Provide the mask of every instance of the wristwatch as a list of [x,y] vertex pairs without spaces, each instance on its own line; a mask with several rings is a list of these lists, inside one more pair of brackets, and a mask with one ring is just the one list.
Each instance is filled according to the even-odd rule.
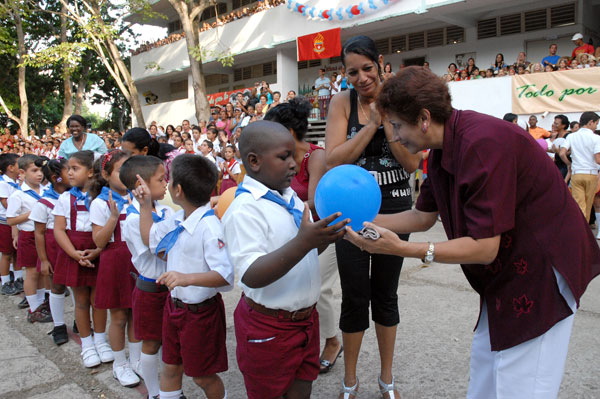
[[426,253],[424,258],[422,259],[423,263],[428,265],[432,263],[434,261],[435,255],[435,248],[433,243],[431,242],[429,242],[429,247]]

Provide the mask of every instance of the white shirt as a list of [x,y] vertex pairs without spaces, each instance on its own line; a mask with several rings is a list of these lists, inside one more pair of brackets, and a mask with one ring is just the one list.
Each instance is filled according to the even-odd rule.
[[214,164],[216,165],[216,160],[214,156],[210,153],[206,155],[203,155]]
[[[71,210],[70,199],[71,195],[69,191],[65,191],[59,198],[52,213],[55,216],[62,216],[66,218],[66,230],[71,230]],[[92,232],[92,225],[90,219],[90,215],[89,211],[77,211],[76,227],[76,231],[83,232]],[[82,200],[76,201],[76,205],[80,205],[85,206],[85,202]]]
[[588,173],[598,170],[598,165],[595,161],[594,154],[600,153],[600,136],[596,135],[589,129],[582,127],[577,132],[569,134],[561,145],[561,148],[571,149],[571,154],[572,164],[571,169],[573,175],[580,173]]
[[[46,205],[38,201],[34,206],[29,217],[30,221],[46,224],[46,229],[54,229],[54,216],[52,213],[52,209]],[[45,197],[44,199],[56,206],[57,200],[50,198]]]
[[[131,260],[138,273],[144,277],[156,280],[166,269],[167,265],[165,261],[154,255],[147,246],[143,243],[140,231],[139,214],[130,213],[127,217],[122,230],[122,238],[126,243],[132,257]],[[162,215],[163,209],[165,218],[171,217],[174,212],[170,207],[155,202],[155,207],[157,215]],[[139,202],[134,199],[132,203],[139,213]]]
[[189,304],[194,304],[202,302],[214,296],[220,291],[227,291],[232,289],[234,280],[234,270],[225,248],[222,225],[216,216],[201,217],[211,209],[209,203],[196,209],[188,218],[184,220],[184,211],[180,210],[164,221],[153,224],[150,232],[149,247],[153,254],[162,238],[177,227],[176,221],[184,227],[175,244],[168,253],[167,266],[167,271],[175,271],[183,273],[205,273],[211,271],[217,271],[229,285],[217,288],[196,286],[176,287],[171,292],[171,296]]
[[207,138],[206,134],[201,134],[198,140],[199,141],[195,141],[193,136],[192,135],[193,146],[195,154],[201,154],[201,149],[200,151],[199,147]]
[[[8,184],[8,182],[15,183],[17,182],[6,175],[2,175],[2,181],[0,181],[0,198],[8,198],[15,191],[18,189]],[[6,209],[0,202],[0,224],[6,224]]]
[[[240,174],[241,172],[241,168],[238,162],[236,160],[231,168],[231,172],[227,172],[227,174],[223,173],[223,179],[229,179],[231,178],[231,174]],[[228,161],[224,160],[219,164],[219,168],[222,168],[224,164],[225,166],[226,168],[228,164]]]
[[[38,200],[25,192],[25,191],[33,189],[24,182],[21,186],[21,190],[15,190],[8,198],[8,207],[6,211],[6,217],[9,218],[16,217],[29,212],[33,209]],[[18,229],[22,231],[32,232],[35,228],[33,221],[27,219],[26,221],[17,225]],[[42,194],[41,185],[38,193],[40,195]]]
[[320,78],[322,77],[320,77],[315,80],[315,88],[317,88],[322,85],[327,88],[324,88],[318,89],[318,94],[320,97],[323,96],[329,96],[330,94],[330,86],[331,80],[326,77]]
[[[249,267],[259,258],[280,248],[296,236],[298,232],[293,216],[282,206],[261,197],[270,190],[263,184],[247,175],[241,185],[251,193],[241,193],[231,204],[223,217],[223,223],[228,251],[239,278],[239,283],[245,295],[268,308],[294,311],[316,304],[320,294],[321,282],[317,248],[312,250],[283,277],[265,287],[253,289],[243,284],[242,279]],[[282,197],[288,203],[294,197],[294,207],[302,212],[305,206],[292,189],[288,187]],[[276,195],[281,196],[277,191],[271,190]]]
[[[98,226],[105,226],[109,219],[111,215],[111,211],[108,204],[105,200],[99,198],[95,198],[92,202],[90,206],[90,222]],[[126,214],[126,210],[129,204],[125,204],[121,210],[120,215]],[[123,231],[125,220],[121,220],[123,221],[119,221],[121,232]],[[110,242],[114,242],[114,230],[109,241]]]

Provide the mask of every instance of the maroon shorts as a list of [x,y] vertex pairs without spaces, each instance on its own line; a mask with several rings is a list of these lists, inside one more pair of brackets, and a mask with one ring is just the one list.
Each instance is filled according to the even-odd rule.
[[134,333],[136,339],[146,341],[162,341],[163,315],[167,298],[169,293],[168,291],[153,293],[142,291],[136,287],[133,292],[132,297],[132,306]]
[[31,268],[36,267],[37,262],[38,258],[37,253],[35,242],[35,234],[32,230],[31,232],[25,231],[19,231],[18,237],[17,250],[17,268]]
[[96,283],[95,306],[98,309],[122,309],[132,308],[132,302],[131,298],[135,284],[135,280],[129,272],[137,273],[131,261],[131,255],[124,241],[109,243],[99,256],[99,268]]
[[239,368],[243,375],[247,392],[247,398],[252,399],[271,399],[283,397],[296,379],[308,381],[313,381],[318,377],[320,369],[319,356],[319,328],[318,313],[315,308],[308,319],[301,321],[291,321],[261,314],[252,309],[242,296],[234,313],[234,318],[237,347],[236,354]]
[[221,295],[217,293],[212,304],[200,307],[197,312],[175,307],[170,294],[167,298],[163,318],[162,346],[163,350],[162,359],[165,363],[173,365],[183,364],[185,374],[191,377],[202,377],[226,371],[228,367],[226,344],[226,334],[225,311]]
[[14,254],[16,251],[13,245],[12,233],[11,226],[4,224],[0,224],[0,252],[4,254]]
[[[60,266],[55,269],[54,278],[54,282],[72,287],[85,287],[83,286],[94,287],[96,284],[96,279],[98,271],[98,259],[94,260],[92,268],[79,265],[79,263],[68,255],[63,251],[59,251],[57,258],[57,262]],[[83,232],[67,230],[67,234],[71,242],[76,250],[93,249],[97,247],[93,241],[91,232]]]

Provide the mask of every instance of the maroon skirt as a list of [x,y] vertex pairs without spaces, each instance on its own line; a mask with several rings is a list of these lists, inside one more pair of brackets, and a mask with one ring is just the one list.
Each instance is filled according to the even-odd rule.
[[236,187],[237,185],[236,181],[234,179],[230,178],[226,179],[224,179],[222,180],[219,192],[219,195],[223,194],[226,190],[232,187]]
[[132,294],[135,287],[135,280],[130,272],[137,274],[136,270],[131,262],[131,255],[125,242],[110,242],[100,254],[100,267],[98,273],[96,285],[95,303],[95,307],[99,309],[107,309],[132,308]]
[[11,227],[5,224],[0,224],[0,252],[4,254],[12,254],[16,252],[14,246],[13,248],[13,243]]
[[[62,250],[56,241],[54,234],[54,229],[47,229],[45,232],[45,248],[47,257],[54,271],[56,271],[58,253]],[[37,272],[41,272],[41,263],[39,258],[36,265]]]
[[32,230],[31,232],[25,231],[19,231],[18,237],[17,252],[17,268],[32,268],[36,266],[38,259],[36,247],[35,242],[35,234]]
[[[85,267],[80,265],[76,260],[72,258],[63,251],[59,251],[56,262],[59,267],[55,268],[54,277],[54,282],[58,284],[63,284],[72,287],[95,287],[96,281],[98,270],[98,259],[93,261],[94,267]],[[67,230],[67,234],[71,242],[76,250],[96,249],[96,246],[92,238],[92,232],[83,232]]]

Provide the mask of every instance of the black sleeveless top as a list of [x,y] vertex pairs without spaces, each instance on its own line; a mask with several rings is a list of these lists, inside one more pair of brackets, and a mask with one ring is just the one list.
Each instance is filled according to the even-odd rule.
[[[355,162],[355,164],[365,169],[374,175],[380,187],[382,195],[382,202],[380,213],[392,213],[406,210],[412,208],[412,195],[409,183],[410,174],[398,163],[390,149],[384,131],[383,125],[381,125],[361,155]],[[355,89],[351,89],[350,94],[350,99],[351,109],[348,122],[347,133],[347,139],[351,139],[365,126],[359,123],[358,110],[358,95]]]

